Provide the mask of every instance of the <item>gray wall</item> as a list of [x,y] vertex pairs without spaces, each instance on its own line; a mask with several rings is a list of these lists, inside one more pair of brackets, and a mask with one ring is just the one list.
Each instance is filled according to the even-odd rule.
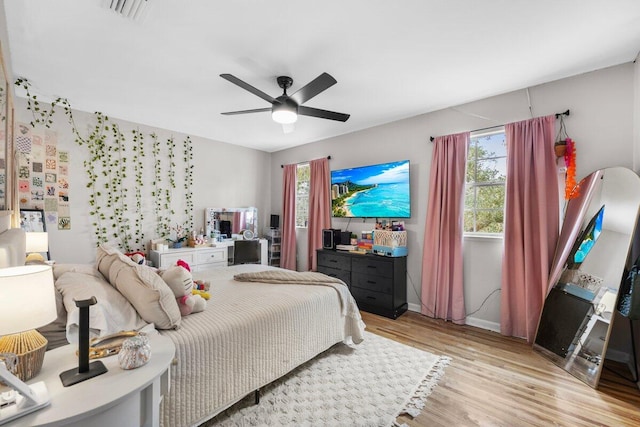
[[[305,161],[331,155],[330,166],[331,170],[396,160],[409,159],[411,163],[411,182],[412,216],[406,223],[409,238],[408,275],[408,298],[411,310],[419,310],[424,229],[432,148],[428,137],[465,131],[527,119],[531,117],[526,90],[521,90],[345,135],[273,153],[271,157],[271,180],[273,184],[271,198],[273,213],[281,213],[282,200],[281,187],[282,175],[280,165]],[[566,121],[568,133],[577,143],[577,180],[594,170],[610,166],[623,166],[632,168],[635,151],[633,141],[634,65],[629,63],[529,88],[533,116],[542,116],[570,109],[572,114]],[[464,247],[465,304],[468,312],[475,311],[492,291],[500,287],[501,273],[502,239],[465,238]],[[487,301],[484,307],[468,319],[468,323],[491,329],[499,328],[500,310],[500,293],[496,292]],[[374,228],[372,221],[333,219],[333,227],[357,232]]]
[[[258,208],[260,229],[268,227],[271,191],[269,153],[196,137],[191,137],[193,150],[194,180],[192,189],[194,206],[194,224],[196,231],[204,226],[204,210],[208,207],[239,207],[254,206]],[[78,147],[74,140],[71,129],[63,112],[55,113],[53,130],[57,132],[59,150],[70,151],[70,184],[71,230],[65,232],[48,227],[51,257],[59,263],[84,263],[93,262],[95,258],[95,244],[88,207],[89,193],[86,187],[87,180],[83,164],[88,156],[87,147]],[[162,142],[173,135],[177,143],[185,138],[184,134],[110,118],[112,122],[117,123],[124,134],[130,135],[134,128],[147,135],[154,131]],[[32,119],[26,108],[26,99],[16,98],[16,122],[29,123]],[[95,123],[93,114],[77,111],[73,112],[76,124],[81,131]],[[144,206],[148,226],[144,229],[147,240],[154,237],[155,226],[150,221],[153,213],[151,203],[147,200]],[[146,171],[151,172],[153,168],[150,141],[147,137]],[[144,191],[147,196],[151,188],[150,184]],[[178,149],[176,156],[182,158],[182,152]],[[180,194],[173,194],[174,199],[179,200]],[[183,187],[178,183],[176,193]],[[180,170],[175,173],[179,181]]]

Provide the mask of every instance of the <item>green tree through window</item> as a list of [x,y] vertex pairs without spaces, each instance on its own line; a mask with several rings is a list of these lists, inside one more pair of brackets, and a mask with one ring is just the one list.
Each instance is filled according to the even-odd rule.
[[504,128],[500,127],[485,131],[471,134],[468,152],[466,174],[464,221],[464,233],[499,234],[503,233],[506,168],[506,142]]
[[310,167],[308,163],[304,163],[297,165],[296,174],[296,227],[307,227],[308,221],[309,196],[310,182]]

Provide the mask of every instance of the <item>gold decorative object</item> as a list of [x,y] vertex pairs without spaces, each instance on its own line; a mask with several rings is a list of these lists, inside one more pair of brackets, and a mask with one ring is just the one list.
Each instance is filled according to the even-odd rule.
[[[96,359],[110,356],[118,354],[121,350],[124,341],[129,338],[140,335],[137,331],[122,331],[117,333],[112,334],[101,337],[92,338],[90,341],[89,356],[90,359]],[[76,351],[76,355],[78,355],[78,351]]]

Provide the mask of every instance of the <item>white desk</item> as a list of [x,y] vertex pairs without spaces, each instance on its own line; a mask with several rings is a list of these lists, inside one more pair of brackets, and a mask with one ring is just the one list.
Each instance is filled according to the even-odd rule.
[[[176,264],[177,260],[181,259],[189,264],[193,272],[200,271],[214,267],[222,267],[227,266],[233,255],[232,253],[235,241],[230,239],[219,242],[215,242],[215,246],[196,248],[186,247],[175,249],[171,249],[161,252],[153,250],[150,253],[150,258],[155,267],[166,268]],[[267,247],[268,243],[266,239],[259,239],[260,243],[261,264],[268,265]]]
[[175,347],[170,339],[157,334],[150,337],[151,357],[147,365],[131,370],[121,370],[116,356],[100,359],[108,369],[106,373],[69,387],[63,387],[59,377],[59,373],[78,366],[74,345],[69,345],[46,352],[42,371],[28,383],[44,381],[52,401],[49,406],[5,424],[3,427],[32,426],[122,427],[136,426],[155,427],[160,425],[160,403],[163,395],[168,392],[169,382],[169,367],[175,353]]

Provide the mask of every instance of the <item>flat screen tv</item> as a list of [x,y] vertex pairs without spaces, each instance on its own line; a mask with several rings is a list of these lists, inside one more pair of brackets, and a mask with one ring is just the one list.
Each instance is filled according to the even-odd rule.
[[393,162],[331,171],[332,217],[384,218],[410,218],[410,201],[409,160]]
[[590,220],[575,242],[569,257],[569,267],[574,268],[580,266],[596,242],[602,231],[603,219],[605,208],[604,204]]

